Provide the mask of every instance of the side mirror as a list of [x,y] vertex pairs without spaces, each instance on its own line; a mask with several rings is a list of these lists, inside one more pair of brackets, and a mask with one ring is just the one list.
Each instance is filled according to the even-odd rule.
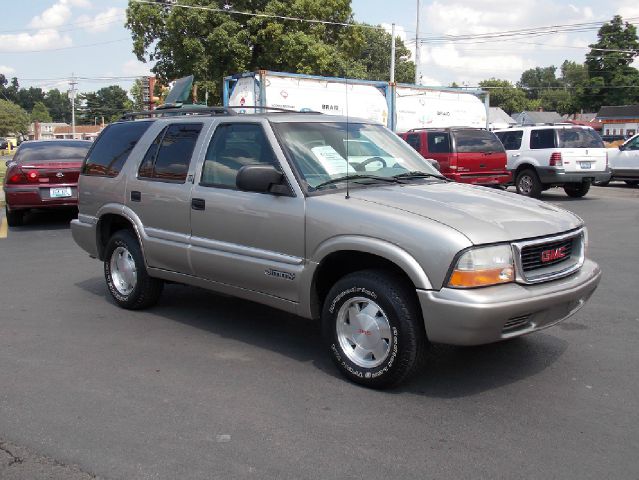
[[622,144],[621,143],[618,147],[619,150],[621,151],[625,150],[625,146]]
[[441,167],[438,161],[434,159],[427,159],[428,162],[435,168],[439,171],[441,171]]
[[239,190],[261,193],[272,193],[278,195],[289,195],[290,191],[288,187],[284,182],[284,175],[272,165],[246,165],[239,170],[236,179],[236,185]]

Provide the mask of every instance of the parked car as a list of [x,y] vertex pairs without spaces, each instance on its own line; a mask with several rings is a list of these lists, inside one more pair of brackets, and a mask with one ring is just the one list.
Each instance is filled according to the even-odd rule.
[[0,137],[0,150],[4,150],[8,149],[9,145],[9,143],[7,139],[3,137]]
[[519,194],[531,197],[539,197],[541,192],[555,186],[562,186],[568,196],[578,198],[587,194],[593,181],[604,181],[610,178],[607,162],[606,150],[600,136],[595,130],[588,126],[559,125],[525,126],[495,131],[508,153],[508,169],[513,173],[516,189]]
[[461,183],[495,186],[506,185],[512,181],[511,175],[507,168],[507,156],[502,144],[494,134],[486,130],[475,128],[461,127],[457,128],[427,129],[415,129],[398,135],[402,138],[425,158],[435,160],[439,163],[441,172],[448,178]]
[[621,145],[616,148],[610,148],[607,150],[609,166],[611,174],[611,179],[597,182],[596,185],[607,186],[610,180],[617,180],[623,181],[630,186],[639,186],[639,133],[629,139]]
[[24,141],[18,148],[12,160],[8,162],[4,180],[4,188],[6,204],[5,208],[7,221],[10,226],[17,226],[22,224],[25,213],[32,209],[68,208],[77,206],[77,182],[82,162],[91,145],[90,141],[72,140]]
[[[118,305],[129,310],[149,307],[158,301],[165,281],[194,285],[243,298],[313,319],[321,319],[327,351],[344,377],[376,389],[397,384],[418,370],[430,342],[463,345],[475,345],[510,339],[556,324],[581,308],[597,287],[601,274],[598,266],[586,258],[587,234],[582,219],[562,209],[507,192],[450,182],[389,129],[367,120],[305,113],[237,114],[217,107],[208,111],[178,108],[140,114],[142,119],[114,123],[104,129],[86,158],[79,181],[79,216],[71,223],[73,238],[80,247],[102,262],[108,291]],[[364,147],[351,159],[346,147],[355,139]]]

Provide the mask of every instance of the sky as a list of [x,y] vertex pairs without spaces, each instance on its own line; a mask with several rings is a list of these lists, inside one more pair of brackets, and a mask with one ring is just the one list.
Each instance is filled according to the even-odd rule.
[[[587,0],[566,1],[551,0],[421,0],[420,19],[420,38],[429,39],[421,48],[420,77],[423,85],[450,85],[453,81],[460,85],[475,86],[480,80],[493,77],[516,82],[524,70],[538,66],[560,65],[565,59],[583,62],[589,44],[596,40],[596,26],[582,31],[478,43],[476,39],[459,42],[433,40],[434,36],[478,34],[547,26],[608,21],[617,13],[639,25],[639,3],[635,0],[610,0],[606,2]],[[150,73],[150,65],[139,62],[133,54],[130,34],[124,25],[127,0],[0,0],[4,21],[0,27],[0,72],[9,77],[17,76],[21,85],[67,90],[71,75],[79,77],[78,90],[95,91],[103,86],[116,83],[128,90],[135,77]],[[382,25],[390,29],[390,24],[395,22],[397,34],[408,42],[414,54],[417,0],[351,0],[356,21]],[[221,7],[233,0],[211,0]]]

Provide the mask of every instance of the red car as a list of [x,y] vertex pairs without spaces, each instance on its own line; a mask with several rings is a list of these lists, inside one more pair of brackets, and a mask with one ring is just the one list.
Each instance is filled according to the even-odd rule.
[[25,213],[30,209],[42,209],[67,207],[76,207],[78,198],[77,184],[82,162],[93,142],[77,140],[24,141],[19,147],[13,159],[8,162],[4,182],[7,221],[9,226],[17,226],[22,224]]
[[453,127],[449,128],[415,129],[399,135],[425,158],[437,160],[442,174],[457,182],[489,186],[503,186],[512,182],[512,176],[507,167],[507,156],[503,146],[495,134],[487,130],[467,127]]

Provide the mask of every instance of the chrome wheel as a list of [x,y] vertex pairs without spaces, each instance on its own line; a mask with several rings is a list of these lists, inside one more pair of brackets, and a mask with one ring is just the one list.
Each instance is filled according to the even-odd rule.
[[351,362],[363,368],[374,368],[382,364],[390,353],[392,338],[390,325],[386,315],[378,304],[368,298],[360,297],[355,297],[350,299],[342,305],[337,315],[337,337],[342,350]]
[[119,245],[112,253],[110,261],[110,269],[113,285],[119,294],[127,296],[135,289],[137,282],[137,271],[134,259],[129,250]]
[[532,191],[533,187],[533,179],[528,175],[522,175],[519,180],[519,184],[518,184],[520,192],[525,195],[529,195]]

